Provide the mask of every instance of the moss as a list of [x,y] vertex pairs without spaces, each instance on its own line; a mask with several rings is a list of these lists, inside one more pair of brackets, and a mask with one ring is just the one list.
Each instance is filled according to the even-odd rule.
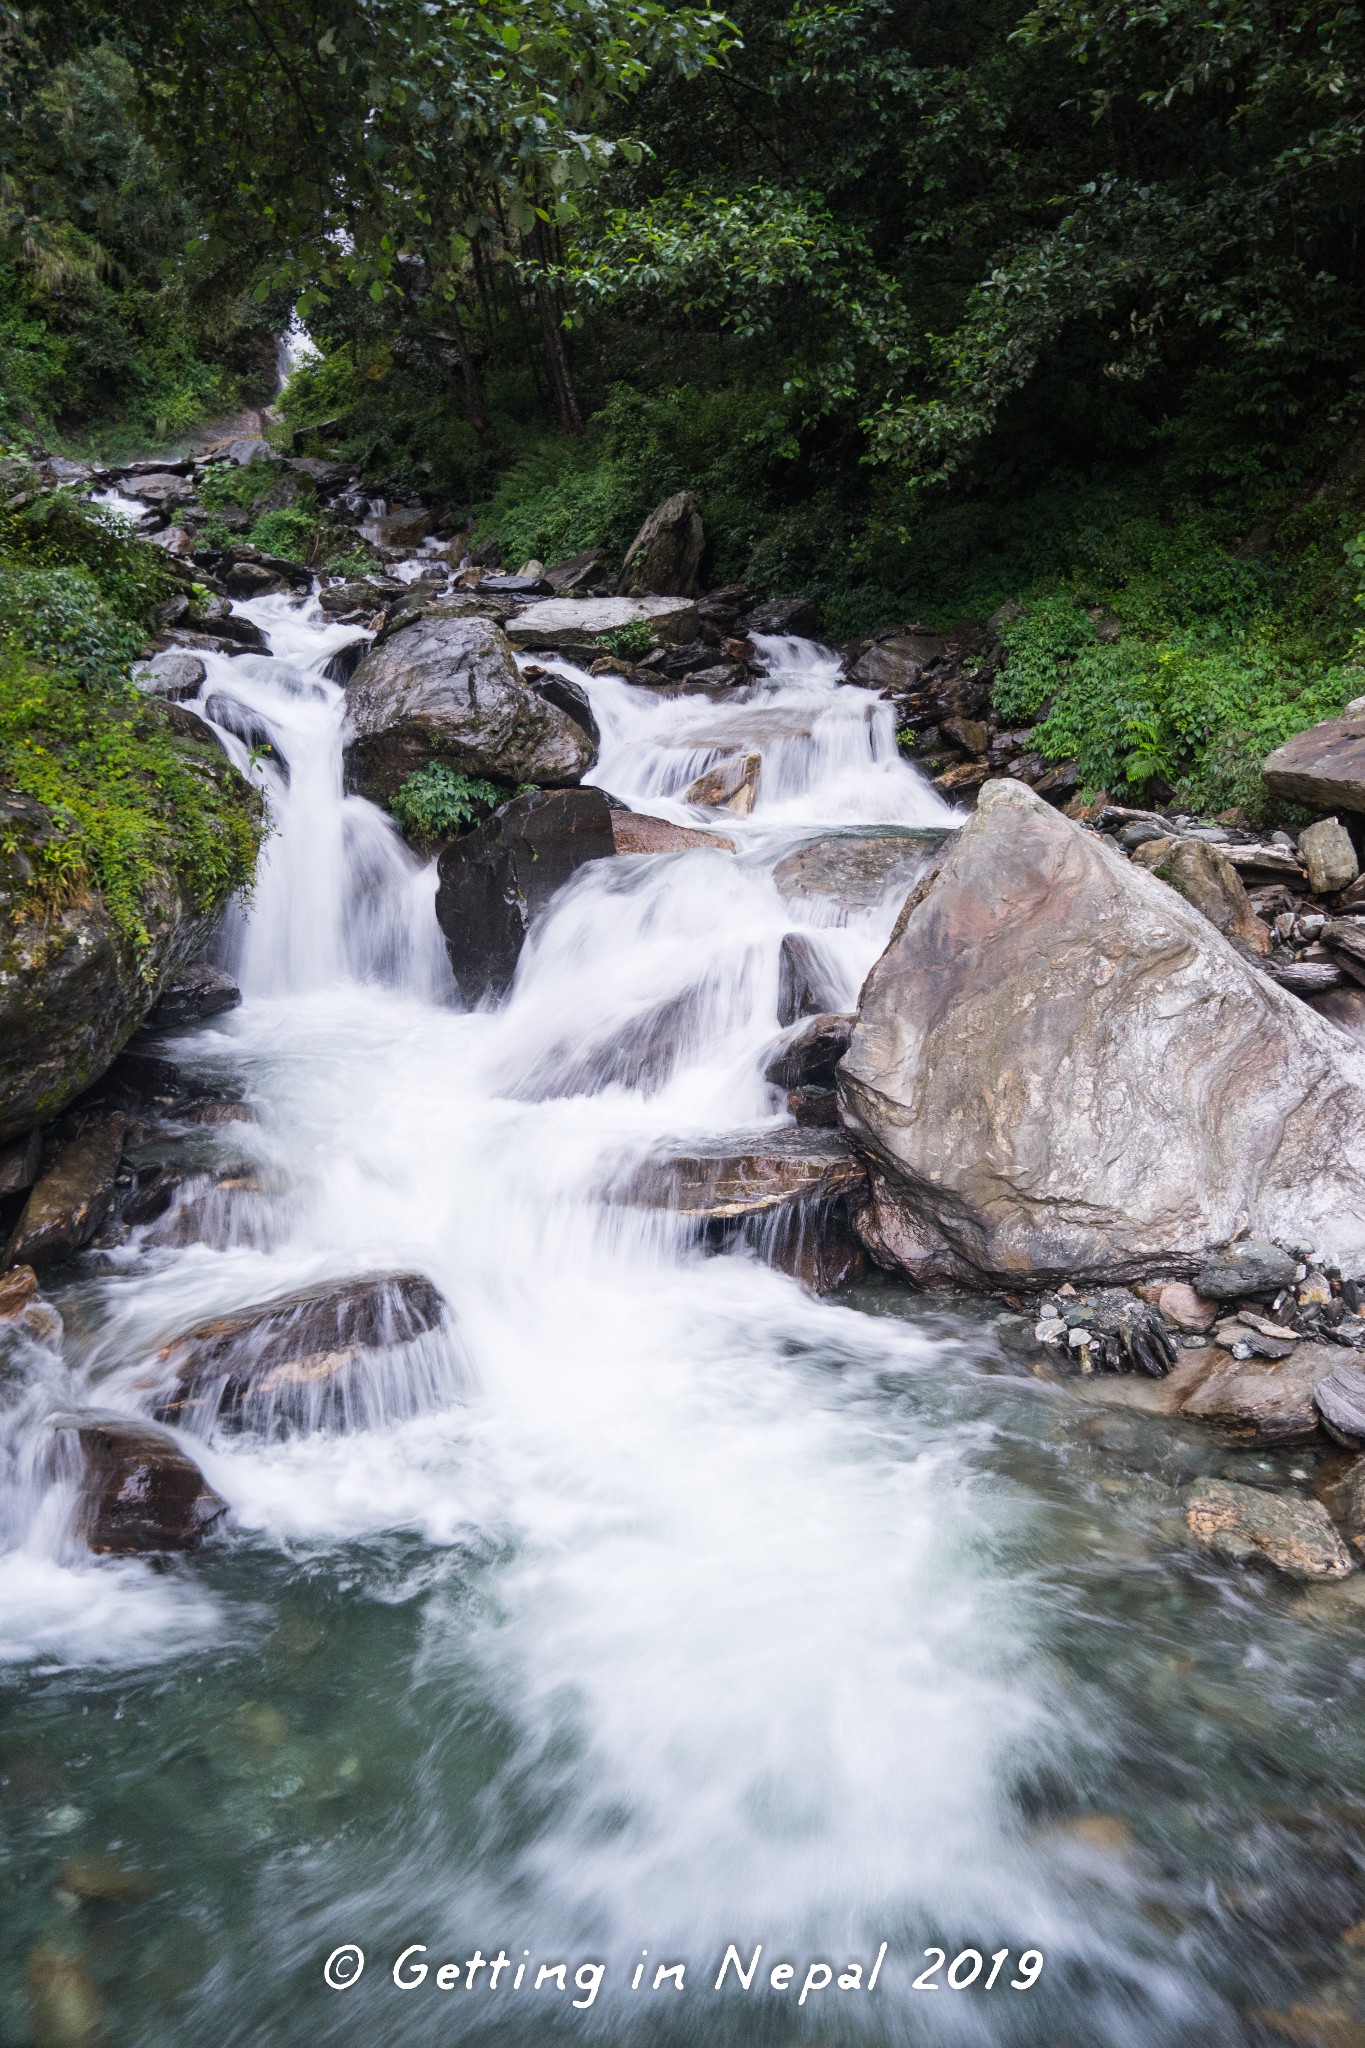
[[[169,871],[197,910],[209,911],[251,880],[266,818],[262,798],[212,745],[180,738],[171,730],[163,707],[140,696],[130,682],[94,695],[76,677],[45,667],[12,641],[0,645],[0,786],[44,804],[57,830],[35,853],[30,887],[35,906],[55,907],[85,888],[96,887],[114,924],[138,957],[147,953],[146,903]],[[0,850],[11,857],[22,850],[13,840],[0,840]]]

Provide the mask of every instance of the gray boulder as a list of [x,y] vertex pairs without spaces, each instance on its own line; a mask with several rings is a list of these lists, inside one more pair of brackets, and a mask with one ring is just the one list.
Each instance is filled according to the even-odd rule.
[[617,589],[620,595],[694,595],[698,587],[698,576],[705,545],[704,527],[696,499],[690,491],[681,491],[664,500],[645,520],[627,551]]
[[605,597],[599,598],[554,597],[527,606],[507,622],[508,637],[519,649],[599,649],[600,636],[642,620],[648,624],[657,642],[686,643],[695,637],[699,620],[696,604],[686,596]]
[[1190,1276],[1247,1229],[1264,1238],[1307,1236],[1354,1271],[1365,1265],[1365,1054],[1351,1041],[1256,969],[1181,897],[1040,800],[1020,782],[991,781],[927,892],[915,901],[867,983],[840,1082],[843,1120],[873,1163],[871,1200],[859,1223],[873,1256],[916,1277],[1015,1286],[1026,1278],[1107,1281]]
[[1293,1494],[1278,1495],[1253,1487],[1214,1478],[1199,1481],[1186,1496],[1186,1523],[1195,1541],[1231,1562],[1261,1561],[1291,1577],[1304,1580],[1334,1580],[1346,1577],[1355,1569],[1353,1560],[1321,1502]]
[[785,900],[823,902],[850,912],[871,908],[894,889],[907,890],[923,872],[930,858],[952,839],[954,828],[928,827],[898,833],[832,834],[810,841],[782,858],[773,869],[773,880]]
[[439,859],[436,911],[460,992],[471,1007],[489,994],[502,995],[509,988],[531,922],[572,874],[587,861],[616,855],[611,810],[601,790],[537,791],[515,798],[476,828],[444,847]]
[[1358,712],[1324,721],[1295,735],[1269,755],[1262,768],[1262,777],[1271,793],[1316,811],[1365,813],[1365,715]]
[[521,677],[505,636],[493,621],[477,617],[419,619],[371,650],[360,663],[348,688],[349,743],[345,755],[347,785],[379,802],[388,802],[408,775],[433,762],[514,785],[529,782],[551,786],[577,784],[595,759],[593,745],[580,723],[536,693]]

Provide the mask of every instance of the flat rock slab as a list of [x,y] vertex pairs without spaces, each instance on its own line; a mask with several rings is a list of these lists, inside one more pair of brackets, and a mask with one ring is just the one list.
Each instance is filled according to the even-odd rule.
[[144,1030],[154,1033],[172,1031],[224,1012],[241,1004],[241,990],[232,977],[216,966],[201,961],[190,963],[171,976],[145,1021]]
[[1310,1581],[1343,1579],[1356,1568],[1326,1509],[1317,1501],[1295,1495],[1277,1494],[1219,1479],[1198,1481],[1186,1497],[1186,1523],[1198,1543],[1233,1561],[1242,1562],[1258,1557],[1291,1577]]
[[1328,720],[1299,732],[1272,753],[1263,764],[1262,775],[1268,789],[1276,795],[1318,811],[1365,812],[1365,717],[1355,716]]
[[734,841],[722,834],[697,828],[685,827],[648,815],[613,809],[611,813],[611,826],[616,852],[620,854],[650,854],[709,849],[732,853],[736,850]]
[[1235,1360],[1218,1345],[1192,1356],[1209,1357],[1210,1369],[1179,1410],[1188,1418],[1216,1426],[1232,1436],[1267,1445],[1289,1445],[1309,1441],[1319,1434],[1319,1416],[1313,1400],[1316,1386],[1330,1375],[1342,1355],[1335,1346],[1300,1341],[1288,1357],[1277,1362],[1257,1359]]
[[226,1502],[211,1488],[199,1468],[171,1436],[141,1421],[104,1418],[58,1425],[62,1434],[74,1438],[82,1464],[79,1529],[90,1548],[100,1554],[128,1555],[197,1549],[209,1527],[226,1511]]
[[1324,1428],[1333,1439],[1347,1448],[1357,1450],[1365,1448],[1365,1372],[1358,1363],[1347,1363],[1338,1353],[1332,1360],[1332,1369],[1314,1387],[1314,1402]]
[[929,828],[876,836],[831,834],[812,841],[783,857],[773,869],[774,883],[787,902],[811,901],[834,902],[846,910],[859,911],[873,907],[895,888],[908,889],[935,852],[955,835],[952,828]]
[[797,1127],[757,1132],[741,1132],[704,1140],[682,1142],[650,1159],[632,1173],[624,1197],[640,1205],[669,1209],[688,1216],[727,1220],[756,1216],[790,1204],[825,1202],[862,1193],[866,1171],[836,1132]]
[[206,1434],[221,1414],[239,1416],[249,1404],[275,1405],[281,1397],[337,1377],[361,1352],[398,1345],[440,1326],[447,1307],[438,1289],[423,1274],[392,1272],[344,1282],[325,1282],[197,1323],[157,1353],[155,1383],[160,1388],[154,1411],[158,1421],[171,1421]]
[[109,1210],[124,1143],[126,1121],[121,1114],[98,1118],[86,1131],[63,1147],[52,1167],[34,1185],[9,1241],[3,1262],[7,1266],[26,1264],[38,1270],[72,1256],[95,1236]]
[[657,641],[681,644],[695,637],[699,618],[694,600],[680,596],[622,596],[596,599],[550,598],[524,608],[507,625],[508,636],[519,649],[570,648],[597,649],[601,635],[642,620],[648,623]]

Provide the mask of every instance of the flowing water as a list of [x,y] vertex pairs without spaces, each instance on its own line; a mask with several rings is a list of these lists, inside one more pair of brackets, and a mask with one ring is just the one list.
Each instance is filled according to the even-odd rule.
[[[807,642],[764,642],[769,680],[724,702],[583,677],[603,733],[596,782],[640,810],[724,829],[738,848],[619,859],[583,868],[536,927],[502,1006],[461,1012],[433,917],[434,879],[372,805],[342,793],[343,692],[322,670],[354,633],[280,597],[238,607],[268,631],[275,657],[209,658],[200,704],[240,763],[267,783],[276,825],[253,897],[223,935],[244,1005],[165,1046],[188,1071],[241,1097],[254,1118],[181,1135],[205,1170],[239,1187],[202,1205],[203,1231],[150,1224],[90,1255],[56,1293],[68,1326],[64,1360],[36,1351],[4,1389],[0,1597],[0,2038],[8,2043],[530,2044],[1007,2043],[1094,2048],[1263,2040],[1256,2017],[1349,1970],[1365,1828],[1365,1612],[1349,1586],[1310,1594],[1196,1563],[1184,1545],[1179,1489],[1201,1470],[1257,1470],[1195,1430],[1096,1406],[1027,1373],[1004,1346],[997,1308],[935,1304],[874,1280],[822,1302],[742,1249],[711,1255],[675,1217],[607,1198],[620,1169],[672,1138],[781,1120],[761,1068],[774,1040],[781,938],[808,930],[846,1006],[889,935],[896,896],[854,917],[784,901],[771,876],[780,855],[821,832],[952,822],[945,805],[897,756],[890,708],[837,682],[834,662]],[[344,1425],[215,1434],[192,1447],[232,1513],[199,1554],[167,1563],[91,1559],[72,1539],[73,1486],[51,1454],[52,1418],[79,1407],[140,1413],[148,1355],[193,1320],[320,1279],[402,1268],[428,1274],[451,1304],[449,1328],[398,1349]],[[751,818],[699,818],[680,793],[728,745],[761,744],[764,776]],[[671,1045],[645,1072],[620,1053],[663,1010]],[[323,1965],[345,1943],[364,1949],[364,1976],[329,1989]],[[714,1984],[732,1941],[750,1979]]]

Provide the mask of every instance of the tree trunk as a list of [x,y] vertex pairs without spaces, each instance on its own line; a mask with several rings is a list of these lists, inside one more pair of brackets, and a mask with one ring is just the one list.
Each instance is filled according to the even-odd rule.
[[561,428],[568,433],[582,434],[584,427],[564,341],[564,332],[547,263],[547,248],[544,225],[538,222],[532,241],[539,268],[535,278],[535,292],[552,392]]
[[477,433],[482,436],[491,431],[492,423],[488,410],[480,370],[469,348],[465,331],[456,307],[452,301],[449,307],[451,336],[464,380],[469,418]]

